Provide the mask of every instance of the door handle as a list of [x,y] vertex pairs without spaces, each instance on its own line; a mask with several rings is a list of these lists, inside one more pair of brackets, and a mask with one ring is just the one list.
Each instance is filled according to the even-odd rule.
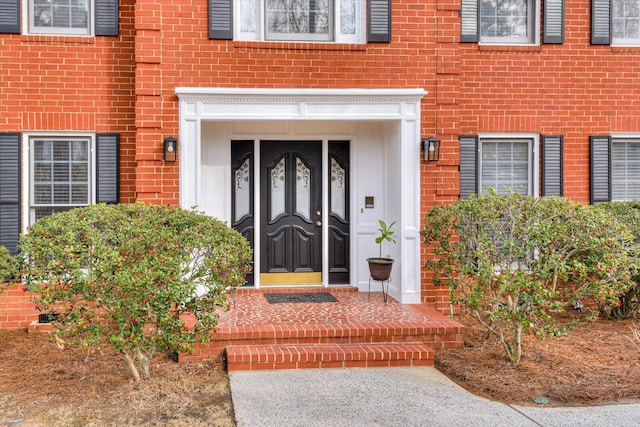
[[316,221],[315,225],[319,227],[322,226],[322,222],[320,221]]

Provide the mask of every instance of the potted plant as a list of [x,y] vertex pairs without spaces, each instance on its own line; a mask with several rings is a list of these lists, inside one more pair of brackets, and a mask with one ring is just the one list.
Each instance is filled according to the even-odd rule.
[[376,244],[380,246],[379,253],[379,257],[368,258],[367,261],[369,265],[370,275],[373,280],[380,281],[385,281],[389,280],[394,260],[390,258],[386,258],[382,257],[382,245],[384,241],[395,243],[397,243],[393,236],[395,232],[391,229],[395,225],[395,221],[388,225],[382,219],[378,220],[380,226],[378,229],[379,233],[375,239]]

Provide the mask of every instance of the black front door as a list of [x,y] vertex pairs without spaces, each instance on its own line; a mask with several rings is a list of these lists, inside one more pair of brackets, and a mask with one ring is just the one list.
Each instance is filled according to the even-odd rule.
[[291,284],[322,283],[322,144],[318,141],[291,142],[261,141],[260,152],[261,187],[260,192],[261,226],[261,284]]

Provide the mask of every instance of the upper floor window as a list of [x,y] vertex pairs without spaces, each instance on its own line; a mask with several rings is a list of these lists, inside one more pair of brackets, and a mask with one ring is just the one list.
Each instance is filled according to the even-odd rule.
[[359,0],[241,0],[234,3],[234,13],[237,29],[235,38],[241,40],[313,41],[330,42],[356,43],[365,41],[364,27],[366,2]]
[[564,42],[564,0],[546,0],[542,2],[538,0],[461,0],[461,8],[460,12],[461,24],[460,42],[499,44],[540,45],[542,34],[542,42],[560,44]]
[[119,27],[119,0],[0,0],[0,34],[27,34],[50,35],[92,36],[117,36]]
[[28,32],[34,34],[54,34],[77,35],[91,35],[91,2],[88,0],[26,0],[27,5],[26,9],[28,17]]
[[533,43],[532,35],[534,28],[533,2],[525,0],[480,0],[480,38],[482,42],[495,43]]
[[640,44],[640,2],[637,0],[612,0],[611,5],[611,30],[612,44],[632,44],[636,45]]

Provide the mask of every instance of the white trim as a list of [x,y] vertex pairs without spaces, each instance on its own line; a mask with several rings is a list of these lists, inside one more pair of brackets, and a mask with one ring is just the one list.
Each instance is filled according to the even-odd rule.
[[634,132],[614,132],[616,133],[611,133],[610,135],[612,139],[625,139],[623,138],[630,139],[635,139],[640,138],[640,133]]
[[[229,130],[223,135],[216,135],[222,140],[236,139],[243,131],[234,133],[233,124],[249,121],[260,123],[279,121],[294,124],[299,121],[326,122],[350,122],[357,130],[346,139],[351,139],[351,260],[351,283],[366,291],[368,284],[365,259],[376,249],[371,239],[376,232],[378,218],[397,221],[398,245],[386,249],[396,258],[390,294],[403,303],[420,303],[420,286],[421,258],[419,233],[420,227],[420,101],[427,92],[420,88],[403,89],[258,89],[236,88],[199,88],[177,87],[175,93],[179,100],[180,176],[180,206],[188,208],[199,205],[202,188],[201,165],[202,121],[225,122]],[[375,192],[377,202],[376,209],[365,212],[361,207],[364,201],[363,192]],[[357,181],[358,173],[368,173],[384,184],[372,190],[371,183]],[[260,271],[259,260],[259,237],[254,244],[256,273]],[[309,139],[309,134],[299,135],[285,134],[286,138]],[[258,186],[256,190],[256,219],[260,216]],[[358,166],[358,162],[376,160],[376,166]],[[254,135],[254,147],[258,148],[261,135]],[[323,261],[323,277],[328,277],[327,264]],[[255,274],[256,287],[259,287],[259,274]],[[259,224],[256,224],[255,236],[259,236]],[[323,231],[323,242],[326,248],[326,231]],[[371,168],[384,167],[382,173]],[[323,135],[323,153],[327,137]],[[258,168],[259,151],[254,166]]]

